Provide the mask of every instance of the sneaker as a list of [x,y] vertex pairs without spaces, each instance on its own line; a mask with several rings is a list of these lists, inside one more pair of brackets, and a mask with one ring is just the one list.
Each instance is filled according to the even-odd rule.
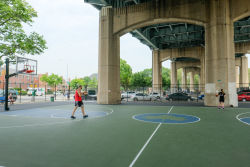
[[87,118],[88,116],[89,115],[84,115],[83,118]]
[[72,116],[69,118],[76,119],[76,117],[74,116]]

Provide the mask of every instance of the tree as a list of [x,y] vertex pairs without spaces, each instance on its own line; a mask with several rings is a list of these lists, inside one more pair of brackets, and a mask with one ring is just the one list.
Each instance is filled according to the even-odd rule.
[[152,83],[147,82],[149,81],[149,76],[146,75],[145,72],[136,72],[138,73],[133,74],[131,82],[133,87],[145,87],[152,86]]
[[89,83],[89,87],[93,88],[97,88],[97,79],[93,77]]
[[62,84],[63,78],[55,74],[52,74],[48,76],[49,75],[44,74],[43,76],[42,74],[41,81],[44,82],[48,83],[49,86],[54,86],[55,88],[54,92],[55,94],[55,99],[56,97],[56,87],[58,84]]
[[[248,68],[248,75],[249,77],[248,77],[249,78],[249,81],[250,81],[250,68]],[[250,82],[249,83],[250,83]]]
[[73,89],[77,89],[79,85],[84,85],[84,81],[81,79],[76,79],[78,78],[74,79],[70,82],[70,84]]
[[86,91],[87,89],[87,88],[89,85],[91,81],[91,78],[87,76],[82,79],[83,81],[83,85],[85,88]]
[[170,88],[171,81],[170,76],[170,69],[163,67],[162,68],[162,87],[165,88]]
[[122,59],[120,59],[120,83],[122,87],[126,90],[127,90],[127,89],[131,83],[132,73],[132,67],[131,69],[130,65],[128,65],[126,61]]
[[0,60],[3,56],[7,56],[13,60],[15,54],[23,55],[28,54],[34,55],[43,53],[46,48],[46,42],[43,37],[38,34],[34,32],[27,34],[23,29],[23,25],[26,24],[30,26],[33,22],[32,18],[37,17],[36,11],[24,0],[1,0],[0,3],[0,56]]
[[146,69],[142,71],[142,74],[146,82],[146,86],[148,87],[152,87],[152,68],[148,69]]

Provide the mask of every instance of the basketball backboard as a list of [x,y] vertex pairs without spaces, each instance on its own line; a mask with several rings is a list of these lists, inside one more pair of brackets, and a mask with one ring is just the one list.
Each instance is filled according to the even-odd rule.
[[16,62],[15,60],[16,69],[16,73],[19,74],[33,75],[37,75],[37,60],[21,57],[16,56]]

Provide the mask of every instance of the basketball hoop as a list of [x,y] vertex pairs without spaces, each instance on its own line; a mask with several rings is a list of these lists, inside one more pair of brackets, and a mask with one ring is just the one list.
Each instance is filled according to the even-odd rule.
[[33,70],[27,70],[24,72],[29,73],[33,73],[35,71]]
[[24,70],[24,72],[28,74],[33,73],[35,71],[31,69],[31,66],[26,64],[27,65],[24,65],[25,72]]

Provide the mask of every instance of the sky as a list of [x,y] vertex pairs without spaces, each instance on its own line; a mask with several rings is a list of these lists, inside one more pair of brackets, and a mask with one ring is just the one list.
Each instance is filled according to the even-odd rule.
[[[44,73],[48,72],[49,74],[54,73],[64,77],[77,78],[88,76],[98,71],[98,46],[99,24],[99,11],[91,5],[83,2],[85,0],[26,0],[38,13],[38,17],[34,19],[34,22],[31,27],[24,27],[29,31],[34,31],[44,36],[44,37],[47,42],[48,49],[41,55],[31,57],[38,60],[38,73]],[[121,45],[120,52],[121,58],[127,61],[127,62],[132,68],[134,73],[152,67],[152,53],[149,47],[140,43],[137,39],[132,37],[129,33],[120,38]]]
[[[85,0],[26,0],[38,13],[38,17],[34,19],[33,27],[24,26],[27,32],[34,31],[44,36],[44,38],[47,42],[48,49],[43,54],[31,57],[38,60],[38,74],[48,73],[52,73],[57,74],[65,78],[81,78],[85,76],[89,76],[94,73],[97,73],[98,69],[98,46],[99,24],[99,11],[91,5],[83,2]],[[145,45],[141,43],[137,39],[132,37],[129,33],[120,38],[120,55],[122,59],[126,60],[128,64],[132,67],[133,72],[138,72],[148,68],[152,68],[152,51]],[[170,68],[170,62],[168,61],[163,63],[163,67]],[[250,66],[250,55],[248,60]]]

